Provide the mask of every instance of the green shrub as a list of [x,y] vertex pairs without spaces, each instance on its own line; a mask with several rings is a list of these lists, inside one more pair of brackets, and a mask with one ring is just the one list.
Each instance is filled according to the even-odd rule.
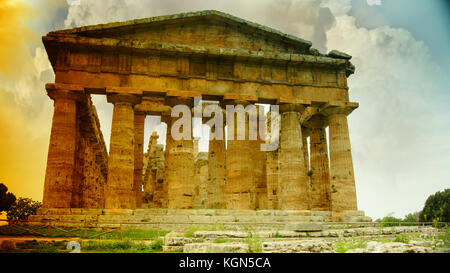
[[409,243],[410,240],[408,235],[405,233],[399,233],[401,234],[397,234],[396,233],[394,242]]
[[34,215],[37,213],[37,209],[41,207],[42,206],[41,202],[37,201],[33,201],[32,199],[28,198],[19,198],[9,209],[7,213],[7,219],[11,221],[17,222],[19,220],[27,220],[30,215]]
[[162,251],[163,246],[163,242],[162,239],[158,239],[156,240],[152,243],[151,248],[156,251]]
[[450,222],[450,188],[443,191],[439,191],[434,194],[429,196],[426,201],[423,209],[419,217],[421,222],[430,222],[434,220],[441,222]]
[[375,221],[380,223],[379,226],[380,228],[384,227],[393,226],[397,226],[400,225],[395,223],[399,223],[403,222],[403,220],[399,218],[397,218],[393,216],[394,212],[391,212],[386,216],[381,219],[378,219]]

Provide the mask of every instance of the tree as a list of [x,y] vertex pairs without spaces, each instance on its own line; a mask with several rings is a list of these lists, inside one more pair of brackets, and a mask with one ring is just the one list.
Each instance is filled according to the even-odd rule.
[[26,220],[27,220],[30,215],[34,215],[37,213],[37,209],[41,207],[42,206],[41,202],[37,201],[33,201],[32,199],[28,198],[19,198],[10,208],[7,213],[7,219],[11,221]]
[[403,220],[403,222],[419,222],[419,218],[420,212],[414,212],[416,213],[411,213],[407,214]]
[[4,184],[0,183],[0,213],[3,211],[8,211],[13,204],[15,203],[16,199],[15,195],[11,193],[7,193],[8,189]]
[[439,191],[434,194],[429,196],[426,201],[424,208],[420,214],[420,221],[423,222],[439,221],[440,222],[450,222],[450,188],[443,191]]

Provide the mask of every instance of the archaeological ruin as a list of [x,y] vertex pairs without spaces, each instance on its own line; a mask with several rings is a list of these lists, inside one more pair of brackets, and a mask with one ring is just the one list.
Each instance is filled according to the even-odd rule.
[[[217,11],[201,11],[53,31],[42,38],[55,74],[55,83],[46,84],[48,95],[55,103],[44,188],[43,207],[33,220],[54,219],[94,219],[99,223],[103,217],[109,221],[139,221],[148,223],[169,221],[175,225],[177,221],[210,223],[255,222],[268,221],[276,223],[302,221],[370,221],[358,207],[347,116],[358,107],[358,103],[349,101],[347,79],[355,70],[350,55],[334,50],[324,54],[313,48],[311,42]],[[268,138],[237,140],[210,139],[208,153],[198,151],[198,139],[172,139],[170,127],[180,118],[171,116],[171,109],[176,105],[187,105],[193,108],[196,97],[225,109],[225,105],[278,105],[280,117],[272,121],[270,112],[259,117],[266,122],[269,137],[275,133],[270,130],[272,122],[279,124],[279,145],[275,151],[261,151],[260,144],[267,142]],[[104,95],[114,107],[108,153],[95,108],[91,100],[92,95]],[[144,124],[147,115],[158,116],[167,124],[166,145],[158,144],[158,135],[153,131],[144,154]],[[246,126],[246,134],[257,129]]]

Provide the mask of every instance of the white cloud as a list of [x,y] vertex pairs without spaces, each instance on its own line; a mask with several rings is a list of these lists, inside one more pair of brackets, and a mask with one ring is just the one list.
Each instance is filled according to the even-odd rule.
[[382,3],[382,1],[380,0],[366,0],[368,5],[372,6],[375,5],[381,5]]
[[356,27],[355,18],[345,15],[336,17],[336,25],[327,33],[328,47],[344,51],[354,56],[352,60],[356,67],[356,73],[349,78],[350,94],[351,100],[360,102],[360,108],[349,117],[358,194],[359,206],[371,216],[381,217],[390,212],[397,212],[396,216],[402,216],[410,212],[421,210],[427,196],[432,193],[450,186],[450,172],[447,167],[450,161],[447,139],[450,132],[447,118],[442,119],[436,118],[448,116],[448,111],[442,102],[449,99],[442,91],[448,89],[444,75],[441,70],[431,58],[427,47],[423,42],[415,40],[411,33],[404,29],[382,27],[370,30]]

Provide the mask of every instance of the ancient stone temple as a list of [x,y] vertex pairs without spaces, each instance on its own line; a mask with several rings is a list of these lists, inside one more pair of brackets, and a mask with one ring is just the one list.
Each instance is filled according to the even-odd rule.
[[[347,116],[358,107],[358,103],[350,102],[347,79],[354,71],[350,56],[337,50],[324,54],[313,48],[311,42],[217,11],[202,11],[54,31],[42,38],[56,76],[55,83],[46,84],[48,95],[55,103],[45,181],[43,205],[44,209],[110,209],[137,210],[141,208],[191,209],[266,210],[300,211],[304,215],[327,215],[328,219],[339,220],[341,216],[364,216],[357,209],[355,182]],[[270,120],[271,112],[257,115],[266,122],[269,131],[272,123],[279,123],[279,132],[270,132],[269,136],[279,133],[279,147],[273,151],[261,151],[259,147],[268,140],[258,135],[257,139],[231,140],[210,139],[208,153],[200,152],[193,137],[179,140],[172,137],[170,128],[180,118],[171,116],[171,109],[177,105],[185,105],[193,109],[195,98],[214,102],[225,110],[226,105],[270,104],[279,106],[280,116],[275,120]],[[91,94],[104,95],[114,107],[111,130],[109,153],[106,148],[96,112],[90,98]],[[158,135],[152,134],[145,157],[143,152],[146,115],[157,115],[167,125],[166,148],[157,143]],[[245,136],[261,128],[246,124]]]

